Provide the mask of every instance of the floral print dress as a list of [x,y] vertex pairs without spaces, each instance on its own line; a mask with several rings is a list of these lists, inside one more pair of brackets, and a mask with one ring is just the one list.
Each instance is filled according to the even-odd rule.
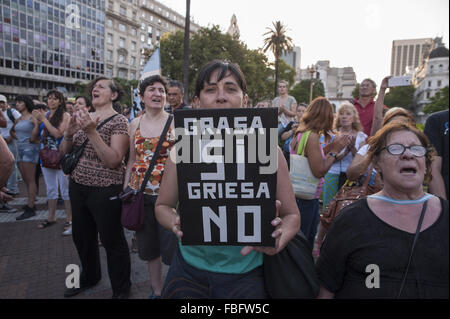
[[[135,138],[136,160],[133,166],[129,184],[129,187],[135,190],[139,190],[143,181],[149,165],[154,155],[160,137],[152,137],[148,138],[141,136],[140,129],[140,123],[135,134]],[[171,149],[175,142],[175,140],[171,133],[171,128],[170,128],[163,143],[162,143],[160,151],[151,175],[148,182],[144,193],[150,195],[158,195],[166,161],[169,155]]]

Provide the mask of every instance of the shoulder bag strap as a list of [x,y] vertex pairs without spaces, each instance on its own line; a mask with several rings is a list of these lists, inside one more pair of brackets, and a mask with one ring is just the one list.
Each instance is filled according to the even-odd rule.
[[413,254],[415,246],[419,236],[421,227],[426,210],[427,206],[427,201],[425,201],[423,205],[423,206],[418,224],[413,242],[410,252],[408,263],[404,274],[399,292],[397,296],[397,299],[399,299],[401,295],[404,288],[404,287],[412,259]]
[[311,131],[306,131],[302,133],[302,136],[297,150],[297,154],[300,155],[304,156],[305,151],[307,142]]
[[[98,131],[108,122],[114,118],[114,117],[118,115],[118,113],[115,114],[101,122],[96,129]],[[83,148],[85,147],[89,140],[87,137],[84,142],[80,145],[80,149],[81,148],[85,149]]]
[[153,170],[153,168],[159,155],[160,150],[163,142],[164,142],[165,138],[170,126],[173,117],[172,113],[171,115],[170,113],[162,133],[160,137],[155,151],[152,157],[152,159],[149,165],[140,189],[141,192],[144,192],[148,181]]

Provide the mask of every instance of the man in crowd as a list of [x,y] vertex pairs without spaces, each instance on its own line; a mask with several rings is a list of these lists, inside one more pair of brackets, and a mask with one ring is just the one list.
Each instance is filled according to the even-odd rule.
[[297,103],[294,97],[288,95],[288,88],[289,90],[288,82],[284,80],[280,80],[278,86],[279,96],[275,98],[272,102],[272,107],[278,107],[278,113],[279,117],[278,136],[280,136],[285,129],[287,125],[291,122],[295,121]]
[[370,136],[371,134],[372,124],[374,112],[375,104],[374,98],[377,92],[376,89],[377,85],[373,80],[369,79],[364,79],[361,83],[359,87],[359,98],[354,100],[353,103],[356,108],[358,112],[361,124],[362,124],[364,133]]
[[167,98],[169,105],[169,107],[165,109],[167,110],[166,111],[172,114],[175,109],[184,109],[189,108],[184,102],[183,100],[184,96],[184,90],[183,86],[180,82],[175,80],[172,80],[168,82]]

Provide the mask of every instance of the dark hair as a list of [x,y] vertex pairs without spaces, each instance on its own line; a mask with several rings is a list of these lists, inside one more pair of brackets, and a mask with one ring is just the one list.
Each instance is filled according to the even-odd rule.
[[122,88],[118,82],[116,80],[108,78],[104,76],[100,76],[89,83],[87,87],[88,93],[89,96],[92,97],[92,91],[96,83],[101,80],[105,80],[109,81],[109,87],[113,93],[115,92],[117,93],[117,97],[113,100],[113,104],[120,101],[124,94],[124,92]]
[[[59,101],[59,103],[58,107],[52,117],[49,118],[49,120],[50,124],[56,128],[58,128],[63,119],[65,111],[65,105],[66,101],[63,94],[60,92],[56,90],[51,90],[46,94],[47,100],[50,95],[54,95]],[[48,135],[49,133],[46,127],[44,125],[44,130],[45,130]]]
[[184,93],[184,88],[183,86],[179,81],[175,80],[170,80],[168,83],[168,88],[173,87],[178,87],[181,93]]
[[168,84],[167,80],[163,77],[159,75],[154,75],[144,79],[139,85],[139,94],[141,97],[143,96],[145,91],[148,86],[152,85],[157,82],[162,84],[166,93],[167,93],[167,88]]
[[24,102],[27,110],[28,110],[29,113],[31,113],[35,107],[33,101],[31,97],[27,95],[18,95],[15,100],[18,101]]
[[197,77],[196,84],[195,92],[195,96],[199,97],[201,91],[204,87],[204,83],[209,83],[211,76],[214,71],[219,70],[218,81],[222,80],[227,74],[229,72],[235,77],[240,87],[244,94],[248,93],[247,92],[247,86],[246,82],[245,77],[238,64],[228,62],[221,60],[213,60],[205,65],[200,71]]
[[75,99],[75,101],[80,98],[84,99],[86,106],[88,110],[89,111],[94,108],[93,107],[92,102],[90,98],[86,96],[76,96]]

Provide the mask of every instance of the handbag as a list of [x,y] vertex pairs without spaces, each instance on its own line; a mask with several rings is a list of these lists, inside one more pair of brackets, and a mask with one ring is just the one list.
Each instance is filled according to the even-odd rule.
[[144,218],[145,214],[144,209],[144,192],[148,181],[152,172],[160,151],[162,145],[174,115],[170,114],[158,142],[157,146],[147,170],[140,188],[139,190],[134,190],[128,187],[119,197],[122,201],[122,207],[121,220],[122,226],[130,230],[136,231],[142,229],[144,225]]
[[265,286],[269,296],[273,299],[283,299],[294,298],[298,299],[315,298],[319,295],[320,286],[313,259],[312,250],[308,241],[300,230],[289,242],[285,248],[278,253],[272,256],[264,254],[263,262]]
[[315,198],[316,193],[318,184],[320,179],[314,176],[311,170],[307,157],[304,156],[307,141],[309,137],[311,131],[307,131],[302,134],[301,139],[299,143],[297,154],[290,154],[290,178],[296,198],[311,200]]
[[[40,155],[42,166],[42,167],[52,169],[59,169],[62,167],[60,166],[61,152],[57,149],[51,149],[48,144],[48,136],[47,131],[44,127],[43,132],[43,140],[45,144],[43,148],[40,151]],[[47,114],[47,118],[48,120],[48,116]]]
[[[64,174],[68,175],[71,174],[77,165],[79,160],[80,159],[85,147],[86,146],[88,142],[88,138],[86,138],[86,139],[80,146],[76,147],[73,148],[72,152],[68,153],[67,153],[63,156],[61,158],[59,163]],[[114,114],[114,115],[106,119],[97,127],[97,132],[104,125],[111,120],[118,114]]]
[[[339,213],[342,209],[356,201],[360,199],[364,198],[369,195],[379,192],[381,189],[381,187],[371,186],[369,185],[370,175],[365,178],[363,185],[358,185],[354,184],[348,180],[345,183],[338,191],[332,200],[329,202],[324,211],[320,216],[320,221],[323,226],[328,229],[335,218]],[[370,165],[368,172],[371,172],[373,165]]]
[[61,154],[59,150],[51,149],[46,145],[45,145],[43,149],[40,150],[40,155],[42,166],[42,167],[52,169],[59,169],[61,168],[60,163],[61,158]]

